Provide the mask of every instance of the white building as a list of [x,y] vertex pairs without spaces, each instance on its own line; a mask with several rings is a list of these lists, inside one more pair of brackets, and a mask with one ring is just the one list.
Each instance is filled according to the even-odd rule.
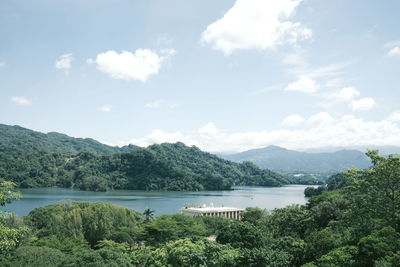
[[229,207],[220,207],[208,206],[202,205],[204,206],[196,207],[190,206],[186,206],[181,209],[183,214],[194,217],[195,216],[212,216],[223,217],[227,218],[240,220],[241,219],[241,215],[240,214],[245,210],[241,208]]

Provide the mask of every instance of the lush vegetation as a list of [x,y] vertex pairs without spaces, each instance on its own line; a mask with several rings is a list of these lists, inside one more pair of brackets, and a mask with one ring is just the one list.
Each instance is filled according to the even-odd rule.
[[[271,211],[267,211],[256,208],[249,208],[244,212],[242,221],[229,220],[219,217],[200,217],[192,218],[181,214],[165,215],[153,218],[151,209],[142,214],[119,207],[103,203],[65,202],[36,209],[23,219],[18,219],[11,215],[3,215],[0,224],[0,266],[7,266],[220,266],[288,266],[321,267],[346,266],[350,267],[373,266],[399,266],[400,258],[400,158],[395,156],[381,157],[375,152],[368,152],[373,164],[373,168],[362,170],[351,169],[333,177],[324,189],[315,189],[308,203],[304,206],[294,205]],[[4,204],[19,196],[10,183],[3,184],[0,188],[0,198]]]
[[55,133],[43,134],[15,126],[0,125],[0,177],[6,177],[20,187],[48,187],[55,186],[96,191],[104,191],[110,189],[170,190],[190,190],[194,191],[230,189],[234,185],[250,185],[277,186],[291,182],[289,177],[267,170],[263,170],[250,163],[239,164],[225,160],[194,147],[186,147],[183,143],[154,145],[144,148],[129,146],[121,148],[107,146],[90,139],[78,139]]
[[55,153],[65,154],[69,155],[81,152],[88,152],[102,154],[117,152],[128,151],[135,149],[135,146],[128,146],[120,148],[108,146],[89,138],[73,138],[63,134],[53,132],[46,134],[34,131],[18,126],[11,126],[0,124],[0,151],[47,151]]

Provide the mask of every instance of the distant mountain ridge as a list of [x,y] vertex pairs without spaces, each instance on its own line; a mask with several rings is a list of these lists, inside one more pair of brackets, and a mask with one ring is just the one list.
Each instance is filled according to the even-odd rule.
[[332,147],[326,148],[322,147],[322,148],[307,149],[302,152],[315,153],[331,153],[342,150],[356,150],[364,153],[368,151],[369,150],[379,150],[379,154],[386,156],[391,154],[394,155],[400,155],[400,146],[380,146],[371,145],[367,146],[359,146],[339,147]]
[[252,162],[261,168],[267,168],[275,171],[279,171],[287,173],[334,173],[353,167],[361,169],[368,168],[371,164],[369,159],[363,152],[356,150],[340,150],[335,152],[317,153],[312,153],[290,150],[276,146],[269,146],[264,148],[250,150],[239,153],[227,155],[221,155],[223,158],[237,162],[241,162],[248,161]]
[[55,186],[95,191],[104,191],[110,189],[167,190],[179,191],[222,190],[230,189],[235,185],[278,186],[294,182],[291,177],[268,170],[264,170],[251,163],[237,163],[223,159],[194,147],[189,147],[182,143],[153,145],[146,148],[134,146],[116,147],[107,146],[92,139],[73,138],[63,134],[55,133],[44,134],[17,126],[0,125],[0,180],[10,180],[14,182],[20,187],[48,187]]

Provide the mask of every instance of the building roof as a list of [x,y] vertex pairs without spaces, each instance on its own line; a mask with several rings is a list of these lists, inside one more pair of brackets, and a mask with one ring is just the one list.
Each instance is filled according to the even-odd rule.
[[186,207],[182,208],[182,211],[197,213],[206,213],[221,212],[225,212],[240,211],[244,211],[244,209],[243,208],[227,207],[215,207],[211,206],[209,207],[205,206],[207,207]]

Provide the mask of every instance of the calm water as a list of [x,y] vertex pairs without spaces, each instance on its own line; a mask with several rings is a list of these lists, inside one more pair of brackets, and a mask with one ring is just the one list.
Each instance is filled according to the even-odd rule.
[[35,208],[55,203],[59,201],[68,199],[76,201],[105,202],[111,203],[129,208],[141,212],[148,208],[154,209],[156,215],[165,214],[171,214],[179,212],[181,207],[187,204],[195,204],[199,205],[212,203],[216,206],[222,205],[245,208],[246,207],[259,207],[265,209],[269,209],[280,208],[292,204],[304,204],[307,200],[304,196],[304,189],[308,186],[298,185],[292,185],[288,186],[267,188],[268,187],[236,187],[235,190],[227,191],[178,192],[154,192],[130,190],[121,190],[105,192],[91,192],[68,189],[55,188],[22,189],[23,198],[1,208],[4,211],[11,211],[20,216],[26,215]]

